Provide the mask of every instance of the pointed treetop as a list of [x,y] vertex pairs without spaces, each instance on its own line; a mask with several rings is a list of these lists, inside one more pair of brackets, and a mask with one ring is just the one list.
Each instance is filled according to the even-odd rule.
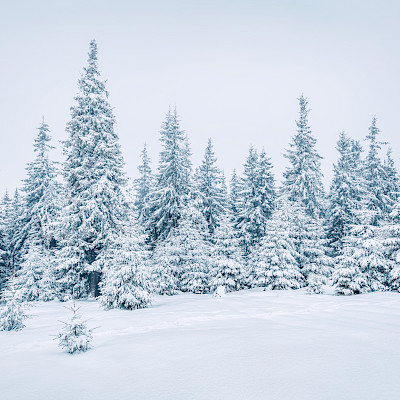
[[300,107],[299,115],[299,119],[296,123],[298,128],[298,133],[302,133],[306,134],[307,133],[311,133],[310,128],[308,125],[308,112],[311,110],[307,108],[308,104],[308,98],[301,94],[302,95],[298,98]]
[[369,132],[365,140],[369,140],[370,144],[370,153],[369,157],[372,157],[376,155],[379,149],[380,150],[381,149],[381,145],[384,145],[388,143],[386,142],[381,142],[376,139],[378,135],[381,131],[380,130],[377,126],[377,118],[375,115],[372,120],[371,124],[369,128]]
[[38,129],[38,133],[34,141],[34,151],[37,152],[39,157],[43,157],[46,152],[54,148],[53,146],[46,144],[51,141],[51,137],[49,133],[50,131],[49,126],[45,121],[44,117],[42,117],[42,121],[40,125],[37,129]]
[[97,44],[95,40],[93,39],[90,41],[88,57],[89,55],[88,61],[89,65],[97,65],[97,61],[98,59],[97,55],[98,51],[97,48]]

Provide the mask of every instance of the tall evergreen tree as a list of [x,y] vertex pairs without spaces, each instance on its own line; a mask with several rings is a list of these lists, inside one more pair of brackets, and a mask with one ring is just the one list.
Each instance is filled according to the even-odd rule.
[[365,188],[364,181],[362,175],[362,167],[361,155],[362,149],[359,143],[351,139],[342,132],[337,145],[337,149],[339,153],[339,160],[334,166],[334,175],[330,189],[329,198],[329,207],[327,219],[327,235],[331,249],[334,255],[339,254],[343,246],[343,239],[349,232],[351,225],[356,222],[356,218],[355,211],[359,209]]
[[240,206],[239,205],[241,188],[241,184],[240,179],[237,174],[235,169],[233,171],[230,183],[229,200],[229,204],[232,216],[235,220],[235,218],[238,214]]
[[12,214],[11,200],[7,191],[6,191],[4,195],[1,203],[0,214],[0,241],[0,294],[4,288],[7,281],[11,275],[12,271],[12,247],[11,245],[13,237],[13,225],[12,225],[15,221],[14,217]]
[[323,220],[320,218],[312,218],[306,214],[306,229],[303,236],[303,239],[300,244],[301,268],[307,287],[307,292],[319,294],[323,292],[323,285],[327,285],[327,279],[331,274],[333,265],[333,261],[327,254],[327,243],[323,226]]
[[14,286],[18,293],[19,298],[23,301],[34,301],[39,300],[48,301],[53,300],[57,292],[55,282],[54,267],[52,261],[52,255],[50,251],[46,249],[38,239],[28,238],[27,241],[27,251],[23,257],[19,269],[12,280]]
[[299,258],[293,238],[293,231],[295,228],[291,213],[294,210],[292,204],[287,200],[286,196],[280,196],[278,200],[278,205],[273,214],[272,219],[267,222],[267,233],[260,243],[253,251],[250,257],[250,286],[258,286],[273,289],[295,289],[303,286],[303,277],[301,273],[297,259]]
[[227,206],[226,201],[226,195],[224,185],[224,179],[221,170],[216,165],[217,160],[214,153],[211,139],[209,139],[201,166],[196,170],[195,179],[196,194],[199,198],[200,208],[206,220],[211,234],[215,231],[219,223],[219,219],[225,211]]
[[350,231],[346,236],[344,240],[344,246],[341,253],[336,259],[336,267],[333,276],[333,282],[338,294],[350,295],[374,291],[380,291],[385,290],[389,268],[389,263],[385,255],[384,243],[381,236],[381,230],[375,224],[377,210],[369,210],[366,203],[357,213],[357,223],[353,225]]
[[316,140],[312,134],[308,121],[308,99],[301,95],[299,102],[300,107],[299,120],[296,122],[297,126],[297,132],[292,139],[292,143],[290,143],[290,148],[284,156],[289,159],[291,165],[285,170],[284,175],[285,179],[283,185],[284,189],[288,194],[291,201],[297,201],[301,203],[309,216],[319,216],[323,211],[324,205],[324,190],[322,182],[322,174],[320,168],[320,162],[321,158],[316,149]]
[[189,189],[190,165],[190,149],[183,132],[180,128],[179,119],[175,108],[173,112],[169,110],[163,123],[160,132],[163,149],[160,154],[158,173],[156,180],[156,186],[150,198],[150,217],[147,229],[150,233],[152,242],[165,239],[168,235],[172,228],[177,227],[181,214],[181,210],[187,201]]
[[62,227],[63,233],[58,263],[61,289],[67,296],[74,292],[76,297],[87,296],[88,290],[93,297],[99,295],[98,284],[102,271],[97,269],[95,261],[109,236],[119,232],[121,223],[126,219],[126,205],[124,191],[126,180],[122,170],[123,162],[117,135],[114,130],[115,120],[112,109],[108,101],[108,94],[98,68],[97,49],[94,39],[90,44],[88,63],[79,81],[79,94],[75,97],[76,105],[71,108],[71,120],[67,126],[68,138],[64,143],[64,151],[66,158],[64,169],[66,197]]
[[226,292],[230,292],[238,290],[242,287],[243,279],[243,268],[244,262],[239,242],[234,233],[232,218],[227,211],[219,220],[219,224],[214,232],[213,239],[213,245],[211,249],[211,262],[210,266],[211,282],[211,291],[215,291],[218,287],[223,286]]
[[190,203],[183,209],[182,218],[177,228],[177,235],[182,253],[180,262],[181,274],[180,290],[195,293],[206,293],[210,291],[210,281],[209,277],[210,265],[210,237],[207,227],[207,222],[202,214],[199,210],[199,203],[196,201]]
[[119,308],[130,310],[134,309],[145,308],[151,303],[150,290],[150,276],[148,268],[148,264],[149,252],[145,243],[145,237],[132,219],[129,226],[127,225],[122,233],[117,236],[110,237],[108,242],[99,256],[97,262],[101,262],[104,275],[101,284],[101,295],[100,300],[106,309]]
[[0,294],[3,289],[8,278],[7,257],[7,247],[5,235],[5,230],[3,226],[0,226]]
[[154,250],[152,260],[153,278],[156,288],[157,293],[170,295],[176,293],[178,290],[196,293],[205,293],[209,291],[209,257],[210,253],[208,228],[206,221],[199,209],[197,202],[190,201],[181,211],[181,217],[177,226],[171,229],[169,236],[163,241],[159,242]]
[[384,187],[384,194],[387,201],[387,216],[392,212],[393,208],[397,201],[399,197],[399,189],[400,191],[398,174],[392,155],[392,150],[393,149],[389,148],[386,155],[383,166],[385,172]]
[[61,190],[60,185],[56,179],[57,171],[54,163],[49,158],[49,151],[54,148],[49,143],[51,139],[49,127],[43,119],[38,129],[38,133],[35,139],[34,144],[35,159],[27,165],[27,177],[24,181],[23,191],[24,195],[22,206],[23,206],[23,211],[21,219],[21,227],[17,246],[20,248],[25,248],[21,255],[23,256],[29,248],[29,244],[25,245],[28,238],[36,243],[37,247],[41,245],[47,249],[55,246],[56,240],[56,223],[60,209],[59,196]]
[[21,216],[22,212],[21,201],[18,190],[16,190],[13,199],[9,195],[7,191],[2,199],[1,208],[2,233],[3,235],[4,249],[5,253],[3,253],[4,267],[4,274],[1,279],[3,285],[18,269],[21,258],[21,248],[17,245],[21,242],[19,241],[21,229]]
[[149,205],[149,197],[152,192],[154,184],[154,178],[152,174],[151,165],[151,161],[148,155],[147,148],[146,144],[145,144],[141,153],[141,159],[142,161],[138,168],[140,177],[134,181],[135,191],[136,191],[135,206],[137,210],[139,219],[143,225],[146,225],[148,221]]
[[390,290],[400,291],[400,201],[397,199],[392,208],[392,212],[390,213],[389,220],[384,223],[381,229],[384,238],[383,240],[385,251],[387,258],[387,263],[390,269],[388,276],[388,286]]
[[258,244],[265,235],[267,221],[271,218],[275,200],[276,194],[275,195],[274,179],[272,172],[271,173],[272,166],[264,151],[259,156],[256,151],[251,146],[244,168],[244,177],[242,180],[240,196],[238,219],[237,220],[237,227],[240,232],[241,240],[245,255],[249,254],[254,246]]
[[373,212],[374,220],[370,222],[374,225],[378,225],[390,212],[390,199],[385,192],[386,172],[382,162],[379,156],[379,151],[381,150],[381,146],[386,143],[377,140],[380,131],[376,124],[377,120],[375,116],[369,128],[369,133],[366,138],[369,143],[369,148],[364,165],[364,176],[366,183],[366,205],[367,209]]

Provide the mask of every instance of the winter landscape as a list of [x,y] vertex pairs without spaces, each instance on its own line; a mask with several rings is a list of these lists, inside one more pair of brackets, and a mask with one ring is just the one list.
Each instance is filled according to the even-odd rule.
[[[0,400],[128,399],[246,399],[361,399],[396,399],[400,390],[400,184],[397,166],[396,132],[381,131],[380,119],[373,113],[360,136],[337,130],[330,156],[334,161],[327,180],[323,172],[324,156],[317,145],[325,138],[313,129],[313,99],[305,91],[297,93],[296,113],[286,117],[292,121],[289,142],[275,155],[273,131],[262,134],[262,145],[248,144],[246,156],[230,170],[221,163],[212,136],[203,132],[202,158],[196,158],[190,130],[185,130],[185,116],[180,114],[179,104],[171,103],[158,120],[156,160],[152,146],[131,137],[131,149],[123,148],[108,82],[102,73],[102,42],[90,39],[84,60],[62,139],[57,142],[46,116],[39,119],[23,137],[34,148],[26,164],[23,181],[9,186],[15,160],[7,159],[7,173],[1,169],[4,192],[0,204]],[[134,150],[141,157],[134,173],[130,172],[123,155]],[[225,131],[225,153],[238,154],[234,139]],[[7,150],[14,139],[3,138]],[[284,167],[277,172],[274,160]]]

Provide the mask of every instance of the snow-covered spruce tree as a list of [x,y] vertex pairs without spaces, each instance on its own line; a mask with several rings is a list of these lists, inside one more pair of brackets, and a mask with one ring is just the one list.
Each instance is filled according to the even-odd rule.
[[369,128],[369,133],[366,138],[369,143],[369,149],[364,164],[364,176],[366,184],[365,200],[367,209],[373,211],[374,220],[370,222],[374,225],[378,225],[390,212],[391,204],[391,200],[386,193],[386,172],[383,164],[379,156],[379,152],[384,142],[379,142],[377,138],[380,132],[379,128],[376,125],[377,120],[375,116]]
[[206,220],[200,211],[197,203],[190,201],[181,211],[181,217],[177,226],[171,229],[169,236],[155,248],[152,259],[153,271],[153,280],[155,281],[156,291],[160,294],[174,294],[177,290],[196,293],[204,293],[209,292],[209,276],[210,250],[208,229]]
[[22,213],[21,200],[18,189],[16,190],[13,198],[10,198],[7,191],[3,198],[1,206],[1,222],[5,246],[5,275],[2,279],[3,283],[12,276],[19,266],[21,255],[21,248],[18,246],[21,229],[21,215]]
[[178,235],[175,234],[177,228],[175,227],[170,232],[166,239],[157,243],[152,253],[150,261],[151,281],[152,291],[161,295],[175,295],[180,289],[181,265],[182,247]]
[[284,172],[284,178],[283,188],[288,195],[290,200],[300,202],[304,207],[308,216],[319,216],[323,213],[324,205],[324,190],[322,182],[322,174],[320,168],[320,161],[322,157],[318,153],[316,149],[316,140],[313,135],[308,124],[308,99],[301,95],[299,99],[300,110],[299,119],[296,123],[297,125],[297,133],[293,136],[290,148],[284,156],[289,159],[291,165]]
[[333,283],[336,288],[336,293],[345,295],[358,294],[373,291],[384,291],[389,270],[389,262],[385,256],[385,250],[380,228],[374,225],[377,211],[373,211],[368,209],[367,205],[363,205],[361,210],[357,211],[357,223],[353,225],[349,233],[344,237],[344,246],[342,252],[336,259],[336,266],[333,276]]
[[151,303],[150,289],[150,278],[148,262],[149,256],[149,252],[145,243],[145,235],[141,232],[132,219],[130,224],[125,226],[124,231],[118,235],[111,236],[108,242],[103,249],[96,262],[102,263],[103,277],[100,287],[101,293],[100,300],[103,306],[107,309],[119,308],[129,310],[148,307]]
[[229,202],[229,204],[233,220],[235,220],[235,219],[239,212],[240,207],[239,203],[240,199],[240,194],[242,189],[241,186],[241,182],[236,172],[236,170],[233,170],[230,183]]
[[57,258],[60,288],[65,297],[70,297],[73,290],[77,299],[88,294],[95,297],[99,295],[98,286],[102,271],[94,268],[97,264],[93,264],[110,235],[119,233],[121,222],[126,219],[126,206],[124,190],[126,180],[122,170],[123,162],[117,135],[114,130],[115,120],[112,109],[108,101],[108,94],[98,68],[96,41],[92,40],[90,44],[88,63],[79,81],[79,91],[75,99],[77,104],[71,108],[71,119],[67,126],[68,138],[64,143],[64,153],[66,157],[63,170],[65,181],[65,203],[61,223],[62,234],[61,247]]
[[4,288],[7,281],[11,275],[13,270],[12,255],[12,248],[11,244],[13,239],[15,218],[12,214],[11,200],[7,191],[6,191],[2,199],[0,211],[1,211],[0,217],[1,241],[1,257],[0,280],[0,294]]
[[332,273],[333,262],[332,258],[327,255],[328,249],[323,224],[323,220],[320,218],[313,218],[307,215],[306,214],[305,222],[306,220],[304,235],[299,247],[300,258],[301,262],[301,271],[304,277],[308,292],[318,294],[323,293],[323,285],[327,284],[327,279]]
[[83,320],[81,315],[78,312],[81,307],[77,307],[74,300],[70,308],[72,315],[68,322],[61,321],[64,325],[62,329],[57,336],[57,338],[59,341],[59,347],[65,349],[68,353],[72,354],[81,352],[85,352],[91,348],[91,343],[93,338],[92,333],[93,329],[89,329],[87,326],[87,320]]
[[[384,194],[387,201],[387,208],[388,208],[386,216],[392,212],[394,206],[399,198],[400,186],[398,174],[392,155],[392,150],[393,149],[389,148],[386,155],[383,166],[385,172],[384,189]],[[390,220],[390,216],[388,219]]]
[[27,303],[23,302],[11,279],[7,286],[3,291],[2,298],[5,303],[4,307],[0,313],[0,331],[9,331],[13,330],[17,331],[22,330],[25,326],[25,320],[30,317],[27,311]]
[[249,254],[254,246],[258,244],[265,235],[267,221],[271,218],[274,206],[275,198],[274,178],[271,171],[272,166],[264,151],[258,156],[257,152],[251,147],[249,151],[249,155],[244,166],[244,178],[242,179],[239,208],[239,213],[236,226],[240,233],[241,241],[245,256]]
[[0,294],[8,278],[7,260],[6,243],[5,238],[4,227],[0,225]]
[[361,200],[365,191],[365,184],[362,174],[361,145],[347,136],[342,131],[337,145],[337,149],[339,153],[339,160],[334,166],[334,175],[330,189],[329,198],[329,207],[327,215],[327,236],[333,255],[339,254],[343,247],[343,239],[349,233],[350,227],[355,221],[355,211],[360,209]]
[[160,132],[163,148],[160,154],[158,173],[154,190],[149,199],[149,222],[146,228],[150,235],[150,240],[154,246],[157,241],[166,239],[172,228],[176,227],[181,215],[181,210],[187,201],[189,189],[190,163],[189,157],[190,151],[188,143],[183,132],[180,128],[179,119],[175,108],[173,112],[169,110],[163,123]]
[[220,217],[225,211],[227,206],[226,189],[224,186],[224,179],[221,170],[216,165],[217,160],[215,156],[211,139],[209,139],[201,166],[197,168],[194,178],[194,183],[196,190],[196,195],[198,196],[200,209],[206,220],[209,228],[210,234],[213,234],[218,225],[218,221]]
[[145,144],[141,152],[141,163],[138,168],[139,174],[139,178],[134,181],[135,193],[135,206],[137,210],[139,220],[144,227],[148,224],[149,212],[149,197],[153,190],[154,186],[154,179],[151,168],[151,161],[148,155],[147,149],[147,145]]
[[195,201],[191,201],[182,211],[182,216],[177,228],[177,234],[182,253],[180,262],[181,272],[180,290],[185,292],[200,293],[206,293],[210,291],[209,273],[210,265],[210,248],[209,235],[207,227],[207,222],[202,214],[199,210],[199,204]]
[[21,257],[23,257],[28,250],[26,243],[28,240],[36,242],[37,246],[42,246],[46,249],[54,248],[56,241],[56,222],[59,214],[60,206],[60,194],[61,188],[56,179],[57,171],[54,163],[49,158],[49,151],[54,148],[49,143],[51,139],[48,126],[43,119],[38,129],[38,133],[34,141],[34,145],[35,159],[26,166],[27,175],[22,190],[24,194],[22,205],[21,227],[17,245],[22,251]]
[[51,258],[51,252],[44,247],[36,238],[28,238],[25,244],[27,248],[27,252],[23,257],[19,268],[12,280],[18,293],[19,298],[23,301],[34,301],[38,300],[49,301],[54,299],[57,290],[55,280],[54,267]]
[[[191,196],[192,184],[192,160],[191,162],[192,153],[189,139],[187,135],[185,135],[183,145],[182,159],[183,163],[183,169],[184,173],[183,178],[183,195],[188,198]],[[176,107],[175,109],[175,119],[179,120],[176,114]]]
[[212,292],[216,291],[218,287],[223,286],[225,292],[230,292],[238,290],[242,287],[243,278],[243,268],[244,262],[239,241],[235,234],[230,213],[225,213],[219,220],[218,226],[214,232],[212,240],[213,244],[211,251],[210,273],[211,279],[210,288]]
[[290,221],[288,233],[294,244],[295,250],[294,256],[303,276],[303,284],[309,287],[306,289],[311,293],[321,293],[322,287],[327,281],[327,277],[330,275],[332,263],[331,258],[327,256],[326,236],[323,227],[323,220],[318,217],[313,217],[307,214],[304,205],[297,201],[291,201],[285,191],[283,191],[280,198],[280,202],[285,205],[287,210],[287,215]]
[[291,235],[294,229],[291,212],[292,214],[293,208],[292,203],[287,200],[286,196],[281,196],[278,201],[278,205],[273,214],[273,217],[267,223],[266,235],[250,255],[249,263],[251,266],[251,286],[258,286],[273,289],[297,289],[303,285],[303,277],[300,271],[297,260],[299,256],[296,251],[296,247]]
[[381,230],[384,237],[384,243],[385,251],[390,269],[388,276],[388,286],[390,290],[400,291],[400,202],[398,199],[394,205],[393,205],[389,220],[383,224]]

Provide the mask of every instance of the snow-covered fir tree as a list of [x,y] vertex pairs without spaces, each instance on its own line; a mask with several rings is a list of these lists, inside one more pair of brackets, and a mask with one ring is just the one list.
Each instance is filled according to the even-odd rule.
[[397,199],[392,208],[392,212],[390,213],[389,220],[385,222],[381,228],[382,233],[384,237],[384,243],[385,253],[387,257],[390,270],[388,276],[388,289],[396,291],[400,291],[400,203]]
[[63,171],[65,179],[65,203],[63,208],[61,250],[57,256],[60,290],[68,297],[74,291],[77,298],[88,295],[95,296],[99,295],[98,286],[102,271],[94,268],[94,262],[101,251],[109,236],[119,232],[121,222],[126,219],[126,205],[124,191],[126,180],[122,170],[123,162],[117,135],[114,130],[115,120],[112,109],[108,101],[108,94],[98,68],[97,49],[94,39],[90,44],[88,63],[79,81],[79,92],[75,98],[76,104],[71,109],[71,119],[67,126],[68,138],[64,143],[64,153],[66,157]]
[[7,257],[7,250],[6,252],[7,247],[6,242],[4,228],[3,226],[0,226],[0,293],[1,293],[8,278]]
[[370,222],[374,225],[378,225],[390,212],[391,204],[391,199],[386,193],[386,172],[382,161],[379,155],[381,148],[381,146],[386,143],[378,141],[378,136],[381,132],[377,126],[377,120],[375,116],[369,128],[369,133],[366,138],[369,144],[368,152],[364,164],[364,176],[366,184],[365,199],[367,209],[373,211],[374,220]]
[[205,218],[199,210],[198,203],[191,202],[181,210],[181,217],[177,226],[172,229],[168,237],[155,248],[152,259],[153,271],[153,278],[155,282],[157,292],[161,294],[173,294],[178,290],[196,293],[204,293],[209,292],[209,285],[210,251],[208,227]]
[[318,294],[323,293],[323,285],[327,285],[327,278],[331,275],[333,264],[332,258],[327,255],[328,251],[322,219],[317,217],[315,218],[306,215],[305,220],[305,230],[299,247],[301,271],[304,277],[308,292]]
[[200,208],[207,222],[209,229],[211,235],[214,232],[218,225],[219,218],[225,212],[227,205],[226,191],[224,179],[222,172],[216,165],[217,160],[215,156],[211,140],[209,138],[202,163],[197,169],[194,178],[196,192],[196,196],[198,196]]
[[244,168],[244,177],[242,180],[239,207],[239,211],[236,226],[239,231],[244,252],[246,256],[251,252],[252,248],[258,244],[265,235],[267,222],[272,216],[276,194],[275,195],[274,178],[272,172],[272,166],[264,151],[259,156],[254,148],[251,147]]
[[0,294],[1,294],[10,275],[11,270],[9,249],[10,245],[9,230],[9,220],[7,214],[10,209],[10,200],[7,190],[3,197],[1,202],[0,213],[0,240],[1,240],[0,244],[1,248],[0,253]]
[[154,190],[149,200],[149,222],[146,228],[150,235],[150,238],[153,245],[159,240],[165,239],[169,234],[172,228],[176,227],[180,218],[182,208],[187,201],[189,189],[190,163],[189,157],[190,153],[190,149],[184,133],[180,128],[180,122],[176,110],[173,111],[169,110],[163,123],[160,131],[161,139],[163,146],[160,156],[157,176]]
[[190,202],[182,211],[181,219],[176,230],[176,234],[182,251],[180,263],[181,273],[180,286],[180,290],[196,293],[205,293],[209,292],[209,283],[210,253],[209,236],[207,226],[207,222],[199,209],[199,204],[196,202]]
[[181,258],[182,252],[181,243],[178,237],[175,233],[176,227],[170,231],[168,238],[162,241],[159,241],[154,249],[150,260],[151,272],[151,283],[153,291],[157,294],[164,295],[172,295],[177,294],[180,289],[181,266]]
[[137,210],[139,220],[143,226],[147,226],[149,215],[149,197],[153,190],[154,184],[154,179],[151,168],[151,161],[147,151],[147,145],[145,144],[141,152],[141,163],[138,168],[139,173],[139,177],[134,181],[135,193],[135,206]]
[[56,240],[56,224],[60,208],[60,194],[61,188],[56,179],[57,171],[54,163],[49,158],[49,151],[54,148],[49,143],[51,139],[49,127],[47,123],[43,119],[38,129],[37,135],[34,141],[34,145],[35,159],[26,166],[27,177],[24,181],[22,190],[24,194],[22,206],[23,210],[21,218],[21,227],[17,244],[18,248],[23,249],[21,256],[22,258],[27,251],[29,246],[25,246],[27,240],[34,241],[48,249],[55,246]]
[[237,174],[235,169],[234,169],[232,174],[230,183],[229,200],[229,204],[233,220],[237,216],[240,208],[239,201],[240,203],[240,194],[242,189],[241,187],[241,183],[240,179]]
[[395,164],[394,160],[392,156],[392,150],[393,149],[389,148],[386,155],[383,166],[385,172],[384,187],[384,194],[387,201],[387,208],[386,219],[392,211],[394,206],[399,198],[399,192],[400,190],[398,173]]
[[262,240],[258,246],[254,248],[249,260],[251,267],[250,277],[251,281],[251,286],[258,286],[273,289],[297,289],[303,285],[303,278],[297,260],[299,256],[296,251],[296,247],[291,235],[294,228],[291,212],[293,211],[292,203],[287,200],[286,196],[281,196],[278,201],[278,205],[273,214],[273,218],[268,221],[266,235]]
[[389,263],[385,255],[384,241],[381,235],[381,229],[375,225],[377,211],[369,210],[365,203],[362,208],[357,213],[357,223],[353,225],[349,233],[345,236],[343,249],[338,257],[335,258],[336,266],[333,276],[333,283],[338,294],[348,295],[364,293],[372,291],[380,291],[385,290],[389,268]]
[[2,298],[5,303],[4,307],[0,312],[0,331],[10,331],[14,330],[17,331],[22,330],[25,326],[25,320],[29,318],[28,309],[27,303],[20,298],[19,294],[11,280],[3,291]]
[[150,289],[150,277],[148,261],[150,255],[145,242],[145,236],[132,220],[130,224],[125,226],[124,230],[121,234],[110,237],[109,241],[103,249],[96,262],[102,263],[103,277],[100,287],[101,291],[100,301],[106,309],[118,308],[130,310],[148,307],[151,303]]
[[62,329],[57,336],[59,343],[59,347],[63,348],[67,352],[71,354],[88,351],[91,347],[91,343],[93,339],[92,333],[93,329],[89,329],[87,325],[87,320],[83,320],[81,314],[78,313],[80,308],[81,307],[77,307],[74,300],[69,310],[72,312],[71,318],[67,322],[61,321],[64,325]]
[[[190,197],[192,188],[192,160],[191,162],[192,152],[191,147],[188,135],[185,134],[183,145],[182,159],[183,163],[184,170],[183,181],[183,193],[185,197]],[[176,113],[176,107],[175,109],[175,115]],[[178,119],[177,115],[175,118]]]
[[297,201],[301,203],[309,216],[319,216],[323,213],[324,205],[324,190],[322,182],[322,175],[320,165],[321,158],[316,149],[316,140],[312,134],[308,120],[308,99],[302,95],[299,100],[300,109],[299,120],[296,122],[297,126],[297,133],[293,136],[290,148],[284,156],[290,160],[290,165],[284,173],[284,178],[283,188],[288,194],[291,201]]
[[343,131],[336,146],[339,153],[339,160],[334,166],[334,175],[330,189],[329,198],[329,205],[327,219],[327,237],[333,254],[336,255],[342,250],[343,244],[343,239],[349,232],[351,225],[355,223],[356,218],[355,211],[360,209],[361,200],[365,191],[365,184],[362,174],[361,145],[347,136]]
[[53,300],[57,291],[55,280],[54,265],[51,252],[44,247],[37,237],[31,237],[26,240],[27,251],[22,260],[20,267],[16,273],[14,278],[12,279],[19,296],[23,301],[34,301],[38,300],[47,301]]
[[219,287],[223,286],[225,292],[230,292],[238,290],[242,287],[244,263],[243,257],[239,241],[235,234],[230,213],[226,212],[219,220],[218,226],[214,232],[212,240],[213,244],[211,251],[210,273],[211,279],[210,288],[212,292],[216,291]]
[[20,241],[19,241],[21,229],[21,216],[22,212],[21,199],[18,191],[16,188],[13,199],[9,195],[7,191],[2,199],[1,208],[1,224],[5,247],[5,254],[3,254],[5,258],[5,274],[2,279],[3,283],[14,274],[14,272],[18,269],[21,257],[21,249],[19,245]]

